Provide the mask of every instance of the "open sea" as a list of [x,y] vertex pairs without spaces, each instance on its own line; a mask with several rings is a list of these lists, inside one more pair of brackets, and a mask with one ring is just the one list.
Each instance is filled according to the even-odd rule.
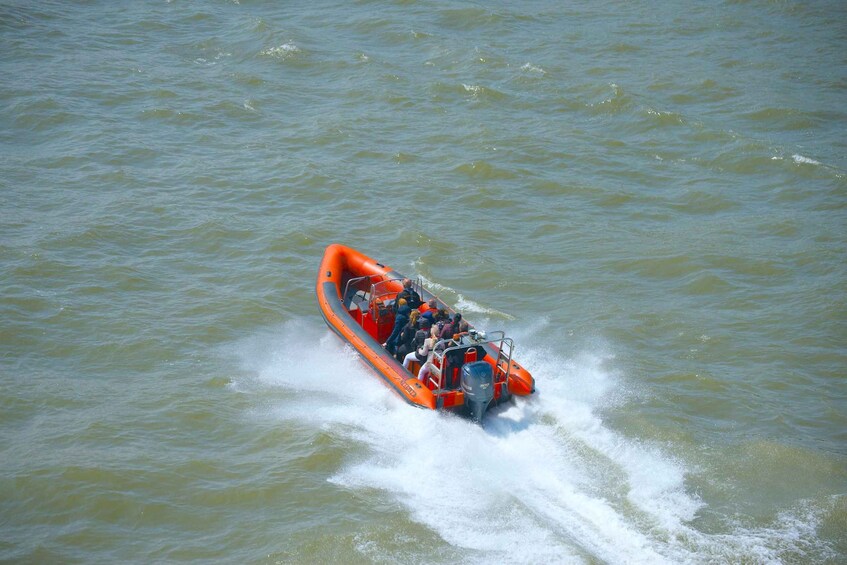
[[[0,0],[0,563],[508,564],[839,564],[847,562],[847,4],[843,0],[519,1]],[[492,410],[483,429],[458,417],[410,408],[325,326],[313,295],[318,262],[333,241],[349,245],[426,284],[481,329],[503,329],[516,339],[516,359],[536,377],[538,394]]]

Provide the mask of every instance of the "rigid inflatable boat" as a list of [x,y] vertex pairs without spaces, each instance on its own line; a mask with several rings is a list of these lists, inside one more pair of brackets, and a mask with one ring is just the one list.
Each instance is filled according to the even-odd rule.
[[[408,370],[382,345],[392,333],[395,320],[393,304],[397,296],[403,289],[404,276],[383,264],[351,248],[338,244],[327,246],[317,277],[316,292],[322,315],[330,328],[354,348],[387,384],[409,403],[417,407],[460,412],[479,422],[489,407],[517,396],[531,395],[535,390],[533,377],[512,358],[515,343],[501,331],[481,332],[470,326],[468,332],[445,341],[433,354],[430,374],[423,382],[417,379],[420,363],[413,361]],[[421,281],[412,279],[412,287],[424,302],[419,309],[423,312],[427,310],[429,300],[436,299],[438,309],[443,308],[453,315],[452,309],[422,286]]]

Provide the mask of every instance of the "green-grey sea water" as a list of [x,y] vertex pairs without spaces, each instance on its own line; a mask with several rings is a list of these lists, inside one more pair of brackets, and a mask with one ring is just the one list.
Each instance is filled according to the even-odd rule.
[[[149,1],[0,1],[0,561],[19,563],[844,563],[847,550],[847,3],[836,1],[569,2],[164,0]],[[392,393],[324,326],[312,290],[319,260],[332,241],[350,245],[409,275],[416,275],[482,329],[504,329],[516,338],[516,358],[536,376],[538,394],[494,410],[484,429],[454,417],[412,409]]]

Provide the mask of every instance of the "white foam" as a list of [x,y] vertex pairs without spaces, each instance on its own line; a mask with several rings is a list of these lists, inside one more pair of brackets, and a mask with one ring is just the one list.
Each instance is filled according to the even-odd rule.
[[476,302],[466,298],[464,295],[457,293],[457,299],[454,308],[457,311],[465,313],[475,313],[488,315],[506,319],[509,320],[515,320],[514,316],[498,310],[494,308],[484,306]]
[[284,59],[291,57],[301,52],[300,48],[292,43],[286,43],[279,46],[268,48],[260,52],[261,55],[274,57]]
[[[483,429],[455,416],[411,408],[386,386],[333,333],[301,320],[239,345],[243,362],[259,386],[276,388],[293,396],[267,412],[271,417],[311,425],[361,446],[361,451],[328,480],[337,487],[357,491],[380,490],[414,521],[439,535],[468,561],[521,563],[601,561],[607,562],[652,563],[751,559],[769,562],[796,539],[814,538],[805,519],[788,518],[768,532],[739,529],[730,535],[706,535],[689,524],[704,503],[685,487],[686,466],[655,446],[626,436],[606,426],[598,412],[626,399],[619,378],[604,368],[608,355],[592,352],[567,360],[554,349],[535,348],[532,336],[546,330],[549,322],[541,319],[535,327],[509,331],[523,336],[517,359],[536,376],[538,395],[493,409]],[[368,543],[360,549],[373,559],[379,549]],[[309,402],[302,402],[301,393],[307,393]]]
[[801,164],[820,165],[821,163],[815,160],[795,153],[792,157],[795,163]]

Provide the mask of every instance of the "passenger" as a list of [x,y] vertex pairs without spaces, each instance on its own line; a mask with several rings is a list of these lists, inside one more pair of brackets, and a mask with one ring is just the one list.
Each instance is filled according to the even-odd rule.
[[447,310],[442,308],[437,311],[434,317],[434,323],[441,322],[447,323],[450,318]]
[[441,331],[440,335],[440,339],[450,339],[454,334],[459,332],[460,324],[462,320],[462,316],[460,313],[456,313],[452,321],[452,322],[445,324]]
[[469,324],[465,320],[461,320],[459,325],[458,332],[452,335],[453,341],[459,342],[462,336],[467,335],[469,330]]
[[395,357],[398,361],[402,361],[406,355],[417,347],[412,343],[418,330],[417,323],[420,312],[416,309],[411,311],[408,323],[403,327],[397,340],[397,344]]
[[[423,346],[414,352],[417,360],[422,364],[418,374],[418,380],[425,383],[431,374],[433,357],[434,355],[435,347],[439,340],[437,326],[433,326],[431,330],[430,337],[425,340]],[[404,366],[409,367],[404,359]]]
[[433,324],[431,319],[421,314],[418,320],[417,325],[418,329],[424,329],[428,334]]
[[397,343],[396,343],[400,333],[403,328],[408,322],[411,311],[411,309],[407,304],[406,300],[401,298],[397,302],[398,305],[395,317],[395,323],[392,332],[387,340],[383,345],[392,355],[394,354]]
[[421,314],[421,320],[425,319],[429,319],[431,326],[435,321],[435,316],[437,312],[437,300],[434,298],[428,301],[426,310]]
[[426,361],[430,347],[426,345],[432,333],[432,329],[428,328],[425,330],[421,329],[417,330],[408,353],[403,357],[403,364],[404,368],[408,369],[411,362],[416,360],[422,364]]
[[415,309],[419,307],[422,303],[420,296],[412,287],[412,281],[407,278],[403,280],[403,290],[397,294],[397,303],[401,299],[405,299],[410,308]]

